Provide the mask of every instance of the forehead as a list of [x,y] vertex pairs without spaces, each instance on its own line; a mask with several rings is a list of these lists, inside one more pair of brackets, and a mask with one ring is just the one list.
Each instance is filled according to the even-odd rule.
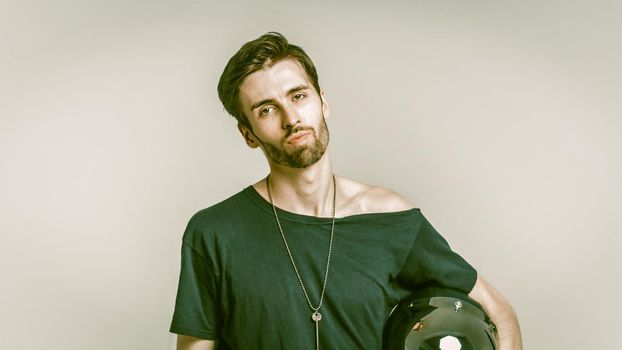
[[258,101],[266,99],[276,99],[279,95],[283,95],[292,88],[302,85],[312,86],[309,78],[306,72],[300,63],[294,59],[290,58],[279,61],[270,66],[255,72],[246,77],[240,86],[239,93],[240,99],[244,107],[249,106]]

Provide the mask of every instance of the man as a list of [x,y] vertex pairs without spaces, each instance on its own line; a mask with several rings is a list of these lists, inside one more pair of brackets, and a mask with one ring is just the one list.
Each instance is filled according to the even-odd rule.
[[311,60],[300,47],[289,44],[281,34],[270,32],[246,44],[229,60],[218,84],[219,96],[227,111],[237,119],[239,131],[249,147],[262,149],[270,168],[268,176],[237,194],[194,215],[187,226],[182,245],[182,266],[171,332],[178,333],[178,350],[230,349],[381,349],[383,325],[392,307],[402,298],[424,286],[435,285],[461,290],[480,303],[498,327],[499,350],[521,349],[520,334],[516,317],[510,304],[465,261],[450,249],[446,242],[412,204],[394,192],[334,175],[328,150],[329,134],[326,122],[331,110],[320,87],[316,70]]

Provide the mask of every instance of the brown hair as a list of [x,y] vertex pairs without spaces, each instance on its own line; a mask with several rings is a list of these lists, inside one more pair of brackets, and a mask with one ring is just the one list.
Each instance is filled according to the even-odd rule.
[[276,32],[268,32],[255,40],[245,43],[228,62],[219,80],[217,89],[219,97],[226,111],[244,125],[252,130],[249,122],[242,109],[239,97],[239,87],[247,76],[266,67],[269,67],[281,60],[288,58],[294,58],[301,64],[309,77],[314,87],[319,94],[321,90],[319,85],[317,71],[310,57],[298,46],[289,43],[285,37],[281,34]]

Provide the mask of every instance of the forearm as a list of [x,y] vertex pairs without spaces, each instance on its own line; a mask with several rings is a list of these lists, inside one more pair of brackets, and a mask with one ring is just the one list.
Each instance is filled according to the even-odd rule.
[[522,350],[522,343],[520,329],[515,311],[507,301],[505,305],[497,305],[495,310],[485,310],[491,319],[495,324],[497,328],[497,350]]
[[516,314],[514,310],[508,301],[484,279],[478,276],[475,286],[469,296],[481,304],[485,312],[495,324],[497,328],[497,350],[522,350],[522,344],[520,328]]

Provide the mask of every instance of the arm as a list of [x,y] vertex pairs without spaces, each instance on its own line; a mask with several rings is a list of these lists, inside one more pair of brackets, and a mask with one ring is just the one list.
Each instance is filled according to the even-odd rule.
[[515,312],[509,302],[483,278],[478,275],[475,285],[469,295],[473,299],[482,305],[485,311],[497,327],[497,340],[498,350],[522,350],[522,343],[519,325]]
[[177,350],[217,350],[217,341],[211,340],[206,340],[189,336],[183,335],[177,335]]

